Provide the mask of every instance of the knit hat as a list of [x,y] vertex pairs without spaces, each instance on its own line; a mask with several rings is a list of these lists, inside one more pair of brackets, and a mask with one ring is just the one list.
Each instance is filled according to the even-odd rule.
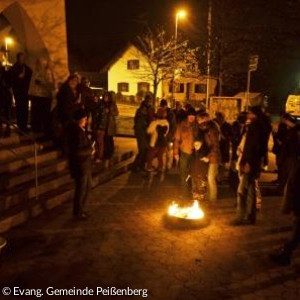
[[187,116],[192,115],[192,116],[196,116],[196,112],[194,108],[193,107],[189,107],[186,113]]
[[73,118],[75,121],[79,121],[84,118],[88,116],[87,115],[86,113],[83,109],[80,109],[76,110],[73,114]]

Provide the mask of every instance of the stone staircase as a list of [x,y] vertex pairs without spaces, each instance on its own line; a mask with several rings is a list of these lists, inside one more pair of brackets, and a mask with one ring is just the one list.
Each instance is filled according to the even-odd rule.
[[[61,151],[53,145],[52,141],[43,141],[37,137],[37,145],[38,153],[37,157],[38,173],[38,187],[36,190],[35,162],[34,153],[34,142],[27,137],[21,137],[17,135],[4,139],[0,139],[0,233],[4,232],[25,222],[29,219],[55,207],[71,199],[73,194],[73,181],[69,174],[67,161],[62,155]],[[116,138],[116,153],[110,162],[111,168],[105,169],[103,164],[98,164],[93,166],[93,187],[94,187],[126,171],[133,160],[134,156],[133,147],[127,145],[123,146],[125,139]]]

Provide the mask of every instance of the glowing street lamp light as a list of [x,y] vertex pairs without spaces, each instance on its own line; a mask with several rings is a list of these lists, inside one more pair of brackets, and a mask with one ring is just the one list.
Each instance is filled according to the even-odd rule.
[[183,19],[185,18],[187,14],[185,10],[180,10],[176,13],[175,24],[175,39],[177,42],[178,30],[178,23],[179,19]]

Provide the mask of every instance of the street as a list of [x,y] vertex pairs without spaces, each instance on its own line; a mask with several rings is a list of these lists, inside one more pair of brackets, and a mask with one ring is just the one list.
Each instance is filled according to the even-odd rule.
[[[219,188],[220,195],[218,205],[209,214],[212,221],[208,227],[195,230],[175,230],[165,225],[163,217],[171,200],[177,199],[179,182],[175,172],[170,172],[163,183],[154,177],[152,183],[147,177],[133,173],[127,173],[93,190],[89,204],[90,218],[84,222],[74,222],[71,217],[71,203],[66,204],[8,233],[6,237],[10,243],[2,259],[0,278],[1,285],[12,288],[16,286],[26,289],[40,288],[44,290],[48,287],[63,288],[83,288],[110,287],[138,289],[148,289],[148,299],[206,299],[300,299],[300,261],[298,251],[291,267],[279,267],[268,261],[268,254],[279,246],[290,233],[292,217],[280,214],[280,197],[271,196],[275,188],[263,182],[263,202],[256,226],[231,227],[227,224],[235,215],[235,196],[225,184]],[[263,180],[274,180],[274,174],[263,175]],[[127,298],[119,296],[103,296],[104,299]],[[132,298],[143,298],[136,296]]]

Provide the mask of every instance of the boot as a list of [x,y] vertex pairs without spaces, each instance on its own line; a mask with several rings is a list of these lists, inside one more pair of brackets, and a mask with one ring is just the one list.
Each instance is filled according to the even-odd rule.
[[291,253],[290,253],[284,249],[283,249],[279,252],[270,254],[269,256],[270,260],[271,260],[276,263],[283,266],[286,266],[291,264]]

